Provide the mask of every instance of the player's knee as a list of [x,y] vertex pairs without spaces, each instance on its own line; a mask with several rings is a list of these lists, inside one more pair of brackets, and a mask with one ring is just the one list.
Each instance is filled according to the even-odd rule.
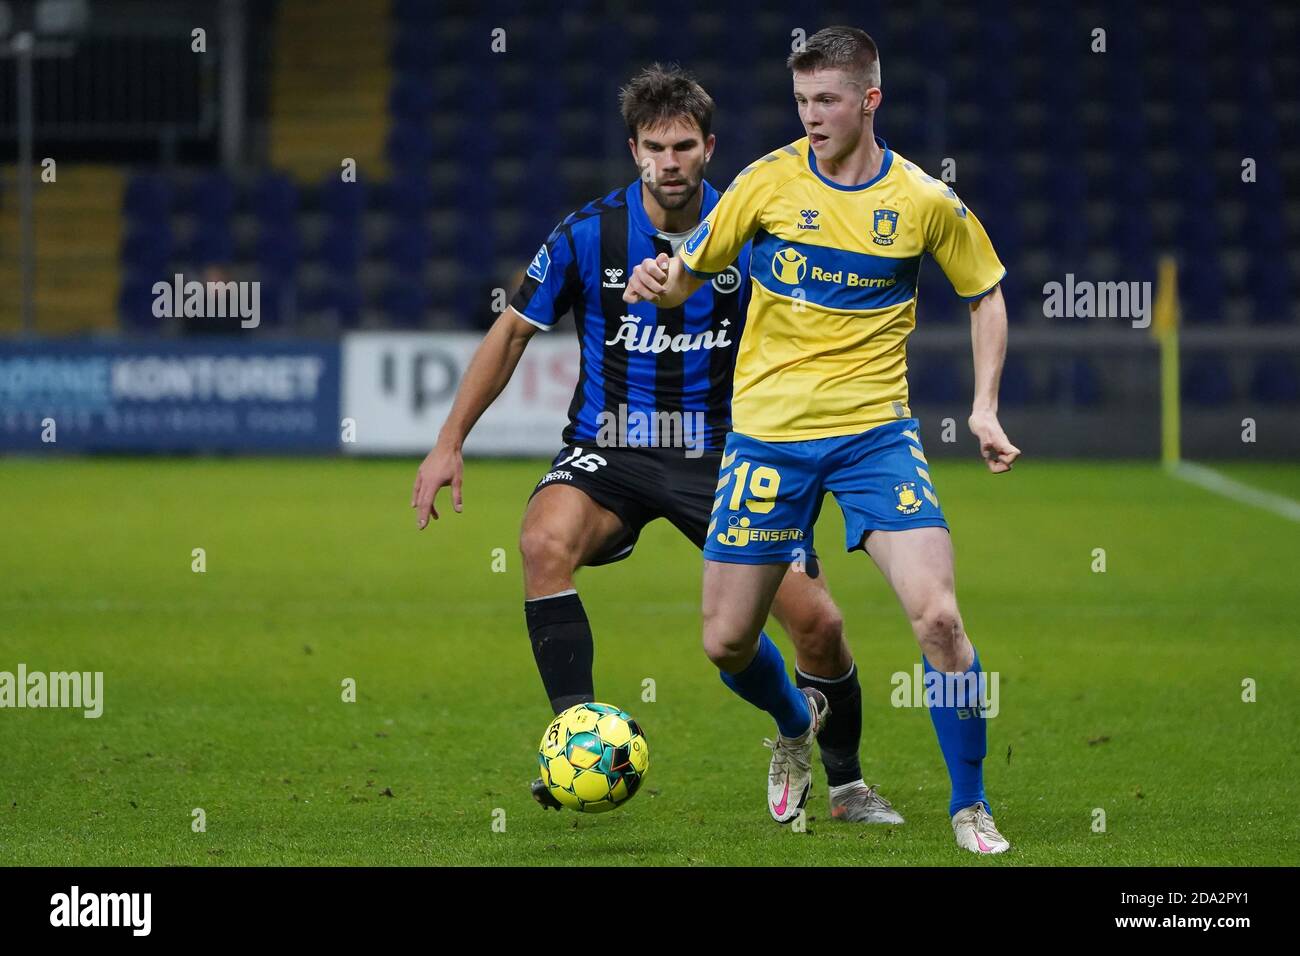
[[571,573],[573,561],[570,547],[560,536],[544,526],[524,528],[521,533],[519,545],[526,572],[531,574],[550,575]]
[[737,665],[753,655],[753,641],[738,628],[731,626],[720,616],[705,616],[703,631],[703,646],[706,654],[716,667],[734,673],[737,669]]
[[948,599],[940,599],[928,603],[913,619],[913,627],[917,637],[928,657],[948,660],[959,650],[962,642],[962,624],[955,601]]
[[819,667],[816,673],[831,673],[838,664],[844,629],[843,618],[838,608],[831,604],[820,608],[796,621],[790,622],[790,637],[798,652],[801,659]]

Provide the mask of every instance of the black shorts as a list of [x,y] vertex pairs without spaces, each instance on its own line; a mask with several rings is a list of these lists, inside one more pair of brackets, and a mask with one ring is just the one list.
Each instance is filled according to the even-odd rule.
[[[586,563],[590,566],[609,564],[630,556],[644,526],[658,518],[666,518],[698,548],[703,548],[715,500],[722,456],[721,450],[688,457],[682,448],[605,448],[569,445],[562,449],[531,494],[558,483],[575,487],[620,519],[624,530],[610,546]],[[809,555],[807,571],[813,577],[817,576],[815,551]]]

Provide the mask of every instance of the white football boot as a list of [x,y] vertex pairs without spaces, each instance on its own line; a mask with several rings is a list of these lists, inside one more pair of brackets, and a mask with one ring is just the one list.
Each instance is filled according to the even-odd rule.
[[806,803],[812,785],[812,754],[813,742],[829,715],[829,705],[825,695],[815,689],[803,688],[802,693],[806,696],[811,714],[811,725],[804,734],[796,738],[789,738],[779,734],[775,742],[766,738],[763,744],[773,751],[769,769],[768,808],[775,822],[785,824],[793,820]]
[[952,817],[952,826],[959,846],[972,852],[982,854],[992,854],[1005,852],[1011,847],[1010,842],[999,833],[989,812],[981,802],[961,810]]
[[904,819],[883,796],[877,793],[874,786],[867,786],[864,781],[860,780],[851,783],[830,788],[830,802],[832,819],[842,822],[852,822],[894,824],[902,824]]

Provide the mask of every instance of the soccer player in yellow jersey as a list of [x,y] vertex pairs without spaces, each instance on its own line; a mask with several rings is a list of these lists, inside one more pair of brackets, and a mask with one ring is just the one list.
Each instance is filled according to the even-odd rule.
[[848,550],[865,549],[896,592],[923,653],[927,704],[953,786],[949,810],[958,845],[977,853],[999,853],[1010,845],[995,827],[982,784],[986,735],[978,656],[967,635],[955,599],[952,544],[908,402],[905,345],[915,322],[917,278],[923,254],[930,253],[971,310],[976,389],[969,424],[991,473],[1007,472],[1020,453],[997,422],[997,394],[1008,329],[1000,284],[1005,272],[980,222],[949,187],[922,172],[874,135],[874,116],[882,101],[879,53],[873,40],[858,28],[834,27],[817,32],[789,61],[798,111],[807,135],[746,167],[675,257],[647,258],[634,269],[623,298],[673,308],[734,258],[745,242],[752,240],[752,297],[734,374],[733,429],[726,442],[705,553],[703,596],[704,646],[728,686],[790,729],[792,712],[809,712],[799,736],[776,735],[768,780],[769,809],[778,820],[811,788],[811,744],[827,715],[812,708],[759,638],[775,592],[791,562],[806,554],[825,492],[831,492],[844,515]]

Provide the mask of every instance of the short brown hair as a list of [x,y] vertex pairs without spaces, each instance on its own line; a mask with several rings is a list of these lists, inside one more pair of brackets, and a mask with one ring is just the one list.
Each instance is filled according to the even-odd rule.
[[697,123],[705,137],[709,136],[714,106],[713,100],[691,74],[676,64],[663,65],[656,62],[637,73],[620,92],[620,106],[623,118],[632,138],[636,141],[640,129],[655,127],[683,116],[688,116]]
[[856,28],[844,26],[833,26],[820,30],[808,39],[803,50],[791,53],[787,60],[787,67],[796,72],[810,72],[826,69],[839,69],[847,73],[851,80],[862,85],[864,89],[880,86],[881,80],[879,51],[875,42],[866,32]]

